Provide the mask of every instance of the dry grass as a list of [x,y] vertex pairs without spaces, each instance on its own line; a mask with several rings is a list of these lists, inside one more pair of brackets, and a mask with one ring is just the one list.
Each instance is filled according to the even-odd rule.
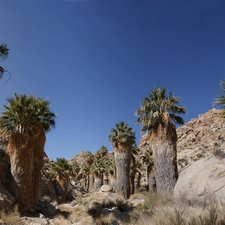
[[92,225],[94,224],[94,220],[88,213],[88,208],[83,205],[76,205],[74,208],[73,212],[69,215],[68,220],[74,223],[77,223],[78,222],[83,225],[83,224],[86,225],[90,225],[88,224]]
[[115,216],[111,214],[107,215],[101,215],[97,220],[96,218],[95,224],[98,225],[108,225],[113,223],[113,221],[117,221],[117,217],[116,219]]
[[219,203],[221,204],[216,203],[211,200],[208,200],[203,203],[197,203],[197,201],[193,202],[189,202],[183,198],[178,201],[174,201],[173,197],[163,194],[164,195],[150,194],[146,194],[145,204],[131,213],[130,214],[131,219],[130,220],[129,225],[141,225],[145,224],[150,225],[225,225],[225,204]]
[[[73,223],[79,223],[79,225],[107,225],[119,222],[120,225],[225,225],[225,204],[221,203],[219,204],[211,199],[207,199],[202,203],[195,201],[191,202],[186,200],[184,197],[175,200],[169,193],[162,193],[158,194],[154,193],[137,193],[130,198],[132,199],[141,199],[145,198],[144,204],[134,208],[131,207],[129,202],[114,195],[93,195],[90,197],[84,199],[83,204],[79,204],[75,206],[66,219],[59,215],[54,221],[56,225],[65,225]],[[113,207],[115,206],[116,210],[111,212],[112,210],[104,209],[104,205],[106,201]],[[130,217],[127,217],[128,213]]]
[[3,209],[0,212],[0,219],[7,225],[19,225],[21,221],[20,218],[20,213],[18,212],[18,208],[16,205],[11,211]]
[[54,220],[54,225],[71,225],[71,223],[67,218],[66,220],[63,216],[59,215],[61,216],[57,216]]

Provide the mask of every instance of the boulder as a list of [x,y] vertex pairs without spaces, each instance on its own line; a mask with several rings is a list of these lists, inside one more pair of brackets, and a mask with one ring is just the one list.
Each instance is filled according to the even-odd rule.
[[219,200],[225,203],[225,159],[221,159],[214,156],[209,156],[211,157],[204,158],[197,161],[190,166],[185,169],[179,174],[179,178],[175,187],[174,192],[174,198],[182,198],[184,197],[191,201],[203,201],[209,198],[215,200]]
[[100,192],[113,192],[113,187],[112,187],[109,185],[102,185],[100,189]]

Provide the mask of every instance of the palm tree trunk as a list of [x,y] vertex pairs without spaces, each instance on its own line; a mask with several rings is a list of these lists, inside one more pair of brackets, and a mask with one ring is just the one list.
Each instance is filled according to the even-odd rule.
[[110,172],[109,173],[108,184],[115,189],[117,184],[116,173],[113,173],[112,171]]
[[44,164],[43,157],[44,157],[45,133],[41,126],[35,126],[30,133],[16,133],[11,136],[8,143],[7,151],[10,157],[11,167],[11,171],[13,178],[11,185],[11,190],[18,203],[23,211],[35,210],[38,199],[38,193],[41,174],[41,171]]
[[128,147],[119,145],[117,149],[116,147],[114,151],[114,156],[116,165],[117,183],[117,185],[116,190],[118,194],[123,196],[126,199],[130,197],[130,182],[129,175],[130,165],[130,161],[131,155],[130,150]]
[[138,190],[139,190],[140,186],[141,178],[141,173],[138,171],[136,171],[135,178],[135,189]]
[[147,175],[149,190],[151,192],[156,192],[157,188],[156,187],[156,181],[153,167],[154,167],[153,165],[149,165],[148,167],[147,165]]
[[94,188],[96,189],[100,189],[103,183],[102,174],[95,173],[94,176]]
[[176,183],[178,178],[177,159],[177,153],[176,146],[177,138],[176,129],[174,125],[172,124],[168,124],[166,125],[159,125],[158,128],[150,133],[150,142],[152,146],[154,162],[155,176],[157,188],[157,191],[166,191],[173,192]]
[[130,163],[131,161],[130,166],[130,194],[134,194],[135,190],[135,185],[134,183],[136,170],[135,172],[135,158],[131,153],[131,158]]
[[88,169],[87,176],[87,186],[86,191],[88,192],[89,191],[90,181],[90,169]]

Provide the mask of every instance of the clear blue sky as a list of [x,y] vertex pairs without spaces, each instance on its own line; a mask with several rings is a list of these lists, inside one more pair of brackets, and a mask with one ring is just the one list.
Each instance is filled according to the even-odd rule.
[[57,114],[56,128],[48,134],[45,149],[50,158],[64,157],[70,159],[82,150],[95,152],[103,145],[112,150],[108,138],[111,128],[118,122],[123,120],[135,129],[138,145],[140,138],[140,126],[136,124],[134,112],[140,105],[141,98],[147,96],[153,86],[162,87],[166,86],[169,91],[173,91],[174,95],[182,98],[181,105],[186,106],[188,111],[184,118],[186,122],[211,109],[214,97],[220,93],[219,81],[225,77],[225,0],[181,0],[77,0],[0,0],[0,43],[7,43],[10,50],[9,58],[0,64],[12,73],[12,78],[8,83],[4,84],[7,79],[7,73],[0,84],[0,104],[6,104],[6,98],[12,97],[14,92],[30,94],[47,99],[51,101],[51,109]]

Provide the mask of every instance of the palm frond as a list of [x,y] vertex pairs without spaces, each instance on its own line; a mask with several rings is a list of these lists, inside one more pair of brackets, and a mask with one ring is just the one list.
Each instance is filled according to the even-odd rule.
[[155,86],[149,94],[149,98],[144,98],[142,99],[140,108],[136,110],[135,114],[136,114],[137,118],[136,123],[139,123],[141,126],[141,131],[144,132],[150,130],[154,127],[161,123],[169,123],[167,122],[174,123],[183,124],[184,122],[182,118],[181,117],[177,117],[176,114],[182,114],[186,113],[186,108],[178,105],[180,99],[179,97],[175,97],[171,91],[167,96],[166,93],[166,89],[165,87],[161,88],[157,88]]
[[0,127],[4,133],[8,133],[23,132],[31,130],[32,126],[39,124],[41,124],[46,133],[52,128],[54,128],[55,124],[55,113],[50,110],[50,102],[45,100],[41,98],[36,98],[32,95],[28,96],[24,94],[19,95],[15,93],[13,98],[7,99],[9,105],[3,105],[5,110],[0,118]]

